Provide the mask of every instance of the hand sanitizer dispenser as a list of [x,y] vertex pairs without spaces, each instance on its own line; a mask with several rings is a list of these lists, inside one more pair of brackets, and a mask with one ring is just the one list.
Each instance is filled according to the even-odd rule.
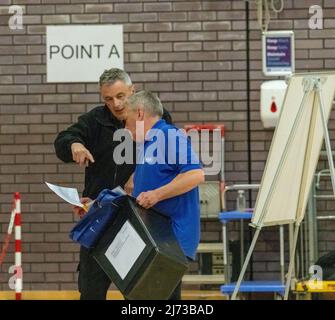
[[282,80],[273,80],[271,81],[267,81],[261,84],[261,97],[260,101],[261,115],[261,120],[265,128],[272,128],[276,127],[279,117],[280,112],[284,99],[287,87],[286,81]]

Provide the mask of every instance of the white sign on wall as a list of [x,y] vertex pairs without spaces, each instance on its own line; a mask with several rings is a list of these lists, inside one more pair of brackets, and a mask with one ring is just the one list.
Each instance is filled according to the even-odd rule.
[[263,73],[267,76],[281,76],[290,75],[294,73],[295,69],[295,48],[294,31],[282,31],[272,31],[264,32],[262,37],[263,47]]
[[105,69],[109,69],[115,67],[122,69],[124,68],[123,55],[123,30],[122,25],[85,25],[83,26],[47,26],[47,82],[98,82],[100,76]]

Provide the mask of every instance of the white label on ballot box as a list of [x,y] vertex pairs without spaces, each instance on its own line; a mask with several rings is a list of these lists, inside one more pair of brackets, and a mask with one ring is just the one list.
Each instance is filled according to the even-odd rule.
[[128,273],[144,249],[145,248],[145,244],[134,228],[127,219],[122,227],[111,244],[110,245],[105,253],[105,255],[111,263],[120,276],[122,280],[126,277]]

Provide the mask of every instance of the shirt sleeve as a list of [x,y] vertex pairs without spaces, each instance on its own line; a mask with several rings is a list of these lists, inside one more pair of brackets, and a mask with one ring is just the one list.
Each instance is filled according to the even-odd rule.
[[180,174],[189,171],[197,169],[202,169],[202,166],[197,155],[193,149],[191,139],[181,130],[176,130],[176,134],[175,138],[168,141],[168,161],[170,165],[173,165],[175,170]]
[[54,143],[55,150],[57,157],[61,160],[65,162],[72,162],[72,156],[71,145],[76,142],[83,144],[87,149],[89,136],[90,127],[87,113],[78,118],[78,122],[74,124],[65,130],[59,133]]

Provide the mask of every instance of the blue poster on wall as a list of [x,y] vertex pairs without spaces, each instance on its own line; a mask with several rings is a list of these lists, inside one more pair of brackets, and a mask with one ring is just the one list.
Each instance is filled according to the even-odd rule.
[[294,35],[292,31],[277,31],[275,32],[267,32],[263,34],[263,71],[265,75],[271,75],[275,76],[288,75],[294,72]]

